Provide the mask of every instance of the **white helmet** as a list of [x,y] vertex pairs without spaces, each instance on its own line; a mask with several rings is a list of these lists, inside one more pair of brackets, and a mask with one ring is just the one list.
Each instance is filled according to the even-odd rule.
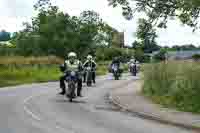
[[77,56],[76,53],[72,52],[71,51],[68,55],[68,58],[72,57],[76,57]]
[[135,62],[135,59],[131,59],[130,62]]
[[91,54],[90,56],[89,54],[87,57],[88,60],[91,60],[92,58]]

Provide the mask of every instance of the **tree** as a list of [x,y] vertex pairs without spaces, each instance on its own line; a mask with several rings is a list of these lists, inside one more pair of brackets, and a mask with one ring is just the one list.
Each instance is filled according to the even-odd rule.
[[139,61],[140,62],[144,62],[144,52],[141,48],[137,48],[135,51],[135,56],[134,54],[135,59]]
[[168,49],[170,50],[177,51],[184,50],[182,51],[191,50],[196,50],[200,49],[192,44],[188,44],[186,45],[182,45],[180,46],[176,45],[172,46],[173,47]]
[[83,11],[78,17],[74,16],[70,16],[70,15],[59,10],[58,6],[54,6],[47,0],[43,1],[39,1],[35,6],[35,10],[36,9],[38,13],[36,17],[32,18],[32,23],[24,23],[25,29],[15,35],[12,40],[16,45],[19,54],[27,56],[32,55],[36,56],[45,55],[54,55],[64,57],[69,51],[73,51],[77,53],[82,59],[89,53],[94,55],[96,50],[97,46],[102,45],[107,45],[111,42],[112,36],[111,37],[112,29],[109,25],[102,21],[98,13],[91,11]]
[[[123,14],[126,18],[130,19],[132,18],[134,13],[137,12],[144,12],[147,16],[149,18],[148,21],[159,27],[166,28],[166,24],[169,18],[179,18],[179,19],[182,23],[190,26],[196,28],[198,27],[198,20],[200,13],[200,1],[198,0],[108,0],[110,5],[112,5],[114,7],[118,6],[116,5],[121,5],[123,10]],[[132,6],[134,2],[135,7],[133,8],[131,8],[131,4]]]
[[[144,12],[148,18],[148,21],[154,25],[155,26],[157,26],[161,28],[166,28],[167,26],[166,25],[169,19],[171,19],[178,18],[182,23],[192,27],[194,28],[194,30],[199,27],[198,24],[198,20],[200,13],[200,1],[198,0],[108,0],[110,6],[116,7],[121,4],[122,10],[122,14],[125,18],[129,20],[133,18],[134,13],[139,12]],[[47,3],[51,0],[38,0],[39,5],[42,5],[43,3]],[[132,4],[133,5],[135,6],[133,8]]]
[[0,31],[0,41],[7,41],[11,39],[11,37],[10,33],[4,30]]
[[133,49],[142,48],[142,44],[135,40],[132,44],[132,47]]
[[[141,45],[140,46],[144,51],[146,53],[153,53],[151,52],[159,50],[159,46],[157,44],[155,40],[157,37],[156,31],[153,27],[152,24],[147,21],[148,20],[143,19],[139,19],[138,24],[138,26],[136,34],[137,39],[141,41],[141,43],[139,43],[139,45],[137,44],[138,46]],[[138,42],[134,43],[136,44],[136,43]]]

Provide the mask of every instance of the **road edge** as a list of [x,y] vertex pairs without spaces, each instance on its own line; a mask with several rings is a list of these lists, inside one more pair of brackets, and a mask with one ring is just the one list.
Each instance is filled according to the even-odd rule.
[[120,102],[119,98],[115,95],[114,94],[114,90],[112,90],[109,94],[109,99],[111,102],[112,103],[116,106],[120,108],[124,111],[126,111],[133,114],[138,116],[139,117],[150,120],[153,120],[163,124],[166,124],[179,127],[184,128],[189,130],[193,130],[200,131],[200,127],[194,125],[184,124],[176,122],[161,118],[161,117],[154,116],[154,115],[143,112],[136,111],[132,109],[131,109],[125,105]]

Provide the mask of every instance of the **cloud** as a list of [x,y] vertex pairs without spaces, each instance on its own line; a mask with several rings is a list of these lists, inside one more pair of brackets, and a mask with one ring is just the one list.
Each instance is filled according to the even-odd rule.
[[16,18],[24,17],[28,17],[33,13],[33,9],[32,7],[35,1],[36,3],[36,0],[11,0],[13,1],[7,0],[0,0],[0,10],[1,8],[0,16]]
[[30,19],[32,16],[34,12],[33,7],[34,3],[38,0],[11,0],[13,1],[7,0],[0,0],[0,29],[5,29],[10,32],[14,32],[22,29],[22,23],[25,22],[30,21]]
[[[99,13],[100,15],[103,19],[105,21],[112,26],[120,31],[124,31],[125,33],[125,43],[129,45],[135,40],[134,33],[135,31],[136,33],[137,25],[137,19],[142,16],[142,17],[146,17],[145,16],[140,14],[136,14],[133,20],[129,21],[125,20],[122,15],[120,7],[116,8],[109,7],[108,4],[107,0],[52,0],[55,4],[59,6],[61,10],[70,14],[71,15],[79,15],[82,11],[87,10],[93,10]],[[0,29],[5,29],[12,32],[18,30],[22,29],[22,22],[26,21],[30,21],[30,18],[34,15],[33,4],[38,0],[0,0],[0,10],[1,8],[0,15]],[[177,21],[171,21],[168,25],[168,29],[164,30],[158,30],[159,36],[157,40],[159,44],[163,45],[167,44],[168,45],[179,44],[181,45],[187,43],[193,43],[198,44],[198,42],[200,42],[199,38],[200,34],[199,32],[193,33],[191,28],[185,26],[181,26],[181,24]]]
[[7,31],[11,32],[15,32],[20,30],[23,29],[23,22],[30,22],[30,19],[25,17],[20,17],[20,20],[19,18],[11,17],[2,17],[1,15],[0,20],[1,20],[0,23],[0,30],[5,29]]
[[187,26],[182,25],[179,21],[175,20],[172,21],[169,21],[167,29],[158,29],[158,33],[159,37],[157,40],[161,45],[176,45],[191,44],[191,43],[195,45],[199,45],[200,40],[199,35],[200,37],[200,31],[192,32],[192,28]]

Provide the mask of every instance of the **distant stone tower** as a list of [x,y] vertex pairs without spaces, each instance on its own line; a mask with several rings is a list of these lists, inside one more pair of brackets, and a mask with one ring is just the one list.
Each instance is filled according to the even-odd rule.
[[113,41],[112,42],[113,44],[112,45],[116,47],[123,48],[124,48],[125,44],[124,46],[124,32],[115,32],[113,36]]
[[124,48],[125,44],[124,43],[124,32],[119,32],[120,45],[120,48]]

